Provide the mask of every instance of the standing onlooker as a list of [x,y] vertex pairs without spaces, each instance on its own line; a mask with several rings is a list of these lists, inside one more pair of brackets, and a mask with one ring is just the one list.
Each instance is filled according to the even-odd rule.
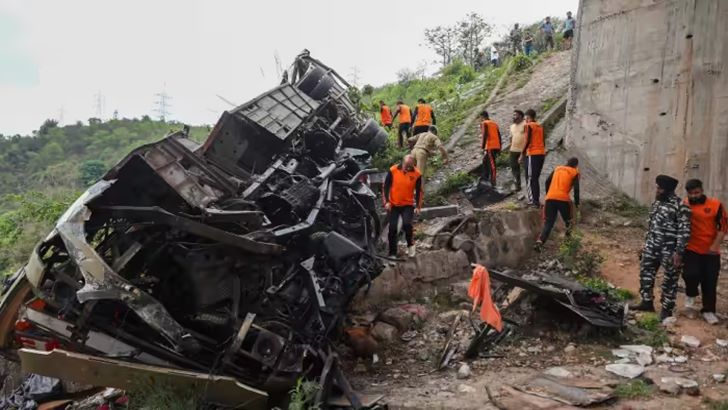
[[683,277],[686,289],[686,298],[685,307],[691,309],[695,307],[695,297],[702,293],[702,313],[705,320],[710,324],[717,324],[719,320],[715,315],[718,278],[720,270],[720,246],[728,230],[728,224],[725,210],[720,201],[714,198],[709,198],[704,194],[702,182],[696,179],[692,179],[686,182],[685,188],[687,192],[686,204],[690,206],[691,211],[690,228],[690,237],[687,243],[684,259]]
[[533,36],[530,31],[526,31],[525,33],[524,40],[524,53],[528,56],[532,52],[533,48],[533,43],[534,39]]
[[521,30],[518,23],[516,23],[510,33],[510,38],[513,54],[517,55],[521,49]]
[[392,116],[391,109],[387,106],[383,100],[379,100],[380,108],[380,114],[382,125],[386,127],[388,130],[391,129],[393,119]]
[[431,125],[436,125],[436,120],[434,110],[423,98],[419,98],[418,103],[415,108],[413,114],[414,125],[413,130],[413,136],[428,131]]
[[521,159],[525,158],[525,172],[527,187],[527,194],[530,205],[534,207],[540,207],[540,186],[539,181],[543,166],[545,162],[545,137],[543,128],[536,120],[536,112],[532,109],[526,110],[526,141]]
[[393,116],[393,119],[399,116],[398,143],[399,148],[403,148],[405,139],[408,137],[411,130],[411,125],[412,117],[410,107],[404,104],[402,100],[398,100],[397,103],[395,112]]
[[402,218],[402,226],[407,243],[409,257],[415,257],[415,251],[412,222],[415,215],[419,215],[423,198],[423,185],[420,172],[415,166],[415,159],[410,155],[406,155],[400,164],[393,165],[388,171],[383,188],[383,195],[385,203],[385,208],[389,214],[389,226],[388,235],[389,257],[397,257],[397,243],[399,219]]
[[439,151],[445,164],[448,162],[448,153],[438,136],[437,127],[433,125],[429,127],[428,131],[423,133],[418,133],[408,139],[408,142],[411,148],[411,154],[415,159],[415,163],[422,175],[423,185],[426,181],[427,160],[434,155],[436,151]]
[[490,182],[492,187],[496,187],[496,174],[497,170],[496,163],[496,159],[501,150],[502,141],[499,128],[496,122],[490,119],[487,111],[483,111],[480,116],[481,118],[481,124],[480,128],[481,134],[481,150],[484,152],[483,163],[484,172],[482,180]]
[[490,57],[492,66],[496,68],[499,64],[499,53],[494,44],[491,48]]
[[549,16],[547,16],[544,22],[541,26],[541,29],[544,35],[544,42],[545,50],[548,50],[554,48],[554,39],[553,41],[554,28],[552,24]]
[[567,17],[564,23],[564,32],[563,36],[564,40],[564,49],[570,49],[572,45],[572,41],[574,36],[575,24],[575,20],[572,16],[571,11],[567,12]]
[[672,316],[675,305],[679,278],[678,269],[682,265],[684,252],[690,235],[690,208],[674,193],[679,181],[667,175],[657,175],[656,180],[656,195],[649,212],[648,228],[645,239],[645,243],[640,255],[640,289],[641,303],[631,306],[633,310],[654,312],[653,292],[657,271],[661,266],[664,271],[662,287],[660,320],[664,320]]
[[524,149],[526,141],[526,125],[523,111],[519,110],[515,110],[513,114],[513,122],[510,127],[511,142],[510,145],[510,164],[512,173],[515,183],[516,191],[521,191],[521,179],[520,158]]

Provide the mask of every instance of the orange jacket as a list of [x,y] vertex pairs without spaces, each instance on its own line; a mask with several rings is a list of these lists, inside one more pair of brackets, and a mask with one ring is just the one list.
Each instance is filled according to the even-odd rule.
[[433,112],[432,107],[428,104],[418,104],[416,109],[416,113],[415,126],[428,126],[433,124]]
[[527,128],[527,134],[526,155],[530,156],[535,155],[546,155],[545,147],[545,143],[543,127],[537,122],[533,121],[526,124]]
[[415,167],[413,171],[406,172],[400,164],[395,164],[390,168],[384,183],[383,192],[385,200],[395,207],[406,206],[413,206],[420,207],[423,200],[421,174],[418,168]]
[[482,121],[480,126],[481,132],[481,148],[488,150],[501,150],[501,138],[498,125],[495,121],[489,120]]
[[579,172],[577,168],[562,165],[555,168],[549,180],[547,180],[547,193],[545,198],[547,200],[571,201],[570,193],[575,182],[579,175]]
[[467,294],[473,299],[473,313],[480,304],[481,310],[480,314],[481,320],[491,326],[499,332],[501,332],[503,327],[502,319],[500,313],[492,299],[489,273],[485,267],[479,264],[474,268],[472,277]]
[[391,125],[392,123],[392,115],[391,110],[387,105],[383,105],[380,110],[381,120],[383,125]]
[[410,124],[412,120],[411,117],[411,111],[410,107],[404,104],[400,104],[402,105],[398,105],[398,107],[397,111],[394,116],[399,115],[399,123],[402,124]]
[[719,232],[728,233],[728,224],[726,220],[726,213],[720,201],[714,198],[707,198],[704,204],[690,204],[686,198],[685,202],[691,209],[691,228],[690,237],[686,248],[689,250],[699,254],[708,254],[713,243]]

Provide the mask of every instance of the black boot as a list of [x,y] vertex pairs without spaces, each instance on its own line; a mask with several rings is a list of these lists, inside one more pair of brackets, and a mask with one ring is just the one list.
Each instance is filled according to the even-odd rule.
[[663,321],[669,317],[673,316],[673,315],[672,311],[666,310],[663,309],[660,313],[660,320]]
[[655,312],[654,303],[651,301],[647,301],[643,300],[638,304],[634,304],[630,306],[630,310],[649,312]]

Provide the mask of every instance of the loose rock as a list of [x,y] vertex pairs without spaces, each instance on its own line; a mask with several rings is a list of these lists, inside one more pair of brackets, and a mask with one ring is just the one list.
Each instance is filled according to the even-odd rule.
[[716,344],[721,347],[728,347],[728,340],[722,339],[716,339]]
[[383,322],[377,322],[373,328],[371,332],[372,336],[376,339],[382,342],[390,342],[396,339],[398,334],[397,328],[387,323]]
[[469,379],[472,374],[472,372],[470,368],[467,364],[462,364],[458,370],[457,374],[457,378],[460,379]]
[[475,393],[476,391],[477,390],[473,387],[465,384],[462,384],[458,386],[457,390],[461,393]]
[[564,352],[568,353],[572,352],[576,350],[576,346],[572,343],[571,343],[564,348]]
[[726,374],[719,373],[717,374],[713,374],[713,379],[718,383],[724,383],[726,380]]
[[399,331],[404,332],[408,330],[413,321],[413,314],[399,307],[394,307],[384,311],[380,316],[379,320],[388,324],[396,327]]
[[701,344],[699,339],[693,336],[685,335],[684,334],[681,338],[681,343],[686,346],[694,348],[698,348]]
[[606,365],[605,369],[611,373],[624,377],[630,378],[631,379],[640,376],[645,371],[645,367],[641,365],[637,364],[610,364]]
[[555,377],[564,378],[570,378],[574,376],[573,373],[566,369],[562,367],[554,367],[547,369],[544,373]]

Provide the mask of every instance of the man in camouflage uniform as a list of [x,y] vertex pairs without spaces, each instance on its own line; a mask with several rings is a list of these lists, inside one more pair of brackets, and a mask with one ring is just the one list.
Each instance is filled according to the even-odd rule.
[[656,193],[656,198],[651,207],[649,215],[648,229],[640,259],[640,295],[642,300],[639,305],[633,306],[634,310],[647,311],[654,311],[653,296],[653,290],[658,269],[662,265],[664,272],[662,287],[660,319],[663,320],[671,316],[675,306],[679,275],[678,271],[682,263],[682,259],[690,233],[690,208],[674,193],[679,181],[663,174],[656,177],[657,188]]

